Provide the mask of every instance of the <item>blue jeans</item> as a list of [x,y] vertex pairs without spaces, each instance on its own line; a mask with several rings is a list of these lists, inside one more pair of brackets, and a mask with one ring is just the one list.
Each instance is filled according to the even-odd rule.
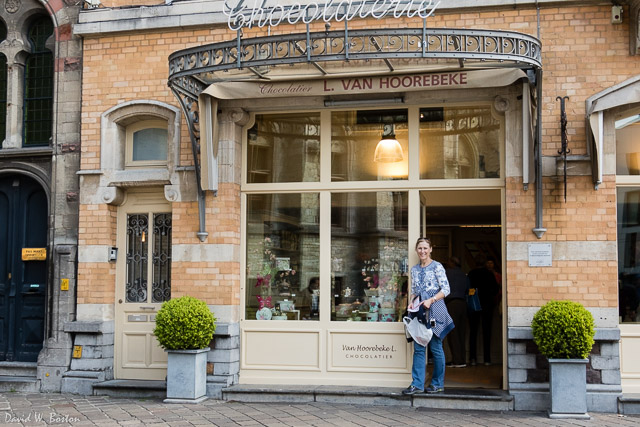
[[[442,344],[442,340],[435,335],[433,335],[429,343],[429,347],[432,353],[434,360],[434,368],[431,381],[431,385],[437,388],[444,388],[445,361],[445,357]],[[412,373],[412,381],[411,385],[421,389],[425,389],[426,371],[426,347],[419,344],[414,341],[414,347]]]

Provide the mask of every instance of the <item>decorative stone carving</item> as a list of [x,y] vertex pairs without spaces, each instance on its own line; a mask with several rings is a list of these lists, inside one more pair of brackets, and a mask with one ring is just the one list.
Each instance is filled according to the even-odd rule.
[[123,190],[119,188],[115,187],[102,187],[100,191],[100,198],[102,202],[118,206],[124,202],[124,198],[125,194]]
[[510,105],[509,100],[505,97],[499,95],[494,98],[494,101],[493,106],[496,111],[500,113],[504,113],[509,109]]
[[5,3],[5,10],[9,13],[16,13],[20,8],[21,4],[21,0],[6,0]]
[[240,126],[244,126],[248,123],[250,116],[246,111],[240,108],[227,109],[227,115],[230,121]]

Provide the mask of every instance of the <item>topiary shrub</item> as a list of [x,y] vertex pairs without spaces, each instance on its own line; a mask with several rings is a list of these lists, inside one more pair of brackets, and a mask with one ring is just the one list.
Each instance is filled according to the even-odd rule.
[[189,296],[185,296],[164,302],[156,317],[156,324],[154,333],[161,347],[170,350],[204,349],[208,347],[214,333],[216,319],[207,306],[205,302]]
[[583,359],[587,358],[594,343],[594,319],[590,312],[578,303],[570,301],[550,301],[542,307],[533,317],[532,326],[534,340],[541,354],[551,359]]

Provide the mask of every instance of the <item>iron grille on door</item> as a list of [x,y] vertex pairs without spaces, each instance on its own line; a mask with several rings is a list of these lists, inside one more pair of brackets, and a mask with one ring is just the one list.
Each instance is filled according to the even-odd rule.
[[[167,213],[153,214],[153,221],[152,236],[149,236],[149,223],[147,214],[131,214],[127,216],[127,248],[126,259],[127,265],[126,280],[126,302],[137,302],[144,303],[148,302],[159,303],[170,299],[171,293],[170,279],[171,275],[171,214]],[[151,293],[152,301],[148,301],[148,263],[150,257],[152,262],[152,284]],[[151,239],[152,254],[149,253],[149,238]]]

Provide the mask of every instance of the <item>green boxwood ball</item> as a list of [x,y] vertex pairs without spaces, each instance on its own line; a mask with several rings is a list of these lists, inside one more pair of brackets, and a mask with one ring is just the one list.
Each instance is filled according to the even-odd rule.
[[156,317],[156,324],[154,333],[161,347],[170,350],[182,350],[203,349],[208,347],[215,331],[215,323],[216,319],[209,309],[204,301],[188,296],[184,296],[164,302]]
[[578,303],[570,301],[550,301],[542,307],[533,317],[532,328],[534,340],[541,354],[552,359],[584,359],[588,357],[594,343],[594,319],[590,312]]

